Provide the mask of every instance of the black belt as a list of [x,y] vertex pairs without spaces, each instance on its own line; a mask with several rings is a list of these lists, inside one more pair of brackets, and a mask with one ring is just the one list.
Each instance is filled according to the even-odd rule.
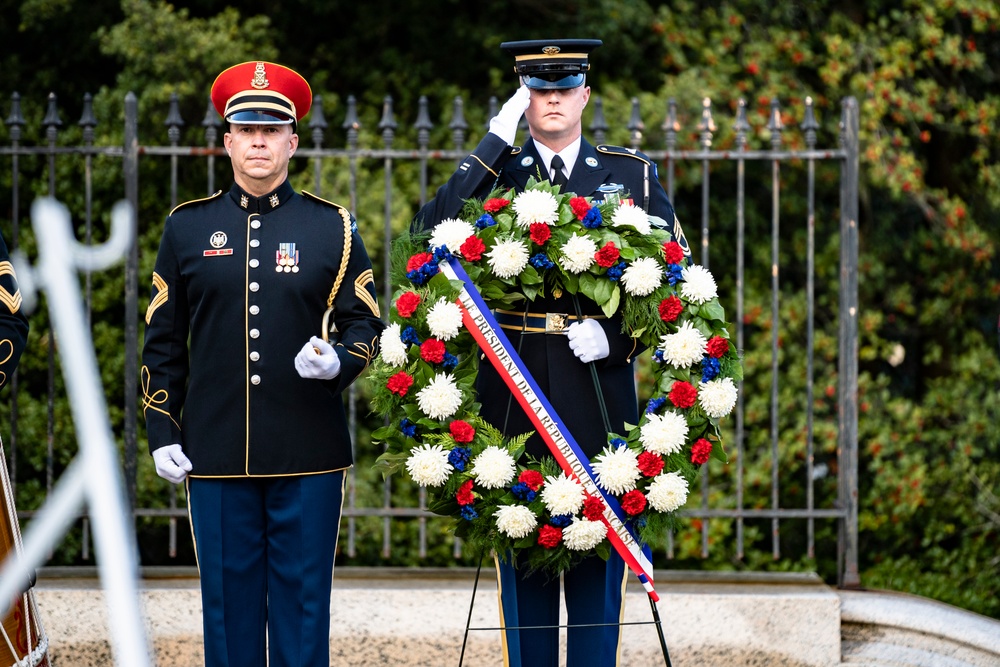
[[[561,313],[529,313],[496,309],[494,313],[496,320],[502,329],[533,333],[564,334],[567,327],[573,322],[579,320],[578,316]],[[603,319],[604,315],[584,315],[582,319]]]

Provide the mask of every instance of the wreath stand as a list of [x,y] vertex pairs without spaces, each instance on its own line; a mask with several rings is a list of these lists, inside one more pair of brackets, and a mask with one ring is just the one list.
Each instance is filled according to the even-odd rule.
[[[648,595],[653,620],[649,621],[608,624],[589,624],[542,626],[514,626],[471,628],[470,626],[481,570],[484,554],[480,553],[465,629],[458,667],[462,667],[469,633],[470,630],[498,630],[502,632],[509,630],[565,628],[572,627],[603,627],[609,625],[643,625],[652,624],[656,627],[665,667],[672,667],[662,627],[661,619],[654,599]],[[607,433],[611,432],[610,420],[608,414],[596,367],[593,362],[588,362],[598,402]],[[582,313],[577,296],[573,294],[574,305],[578,318],[582,321]]]

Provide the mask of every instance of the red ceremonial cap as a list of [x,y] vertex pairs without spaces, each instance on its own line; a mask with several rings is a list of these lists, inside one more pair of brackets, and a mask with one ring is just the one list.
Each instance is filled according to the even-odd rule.
[[211,90],[211,98],[214,106],[227,122],[239,124],[294,124],[309,112],[312,101],[311,87],[300,74],[284,66],[268,62],[253,61],[239,64],[224,70],[216,79]]

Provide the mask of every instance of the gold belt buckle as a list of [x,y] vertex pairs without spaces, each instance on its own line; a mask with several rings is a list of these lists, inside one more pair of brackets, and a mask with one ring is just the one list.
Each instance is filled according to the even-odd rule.
[[567,326],[568,317],[567,314],[555,313],[546,313],[545,330],[546,333],[563,333]]

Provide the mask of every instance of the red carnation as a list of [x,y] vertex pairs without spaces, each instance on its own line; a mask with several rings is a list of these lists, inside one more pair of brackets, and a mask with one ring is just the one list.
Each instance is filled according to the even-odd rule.
[[625,494],[621,500],[621,507],[629,516],[634,516],[640,513],[645,509],[647,502],[645,495],[639,490],[635,489]]
[[425,264],[433,259],[433,255],[427,251],[423,253],[417,253],[410,257],[407,263],[407,273],[421,268]]
[[620,252],[618,248],[616,248],[613,242],[609,242],[595,253],[595,259],[598,265],[604,268],[608,268],[616,264],[620,256]]
[[485,212],[492,214],[501,210],[510,204],[510,200],[502,198],[493,198],[486,201],[483,206]]
[[485,243],[478,237],[474,235],[466,239],[460,246],[460,254],[468,261],[476,261],[480,260],[485,249]]
[[583,220],[589,212],[591,208],[590,203],[583,197],[572,197],[569,203],[574,214],[578,220]]
[[729,350],[729,341],[721,336],[714,336],[707,342],[706,351],[709,357],[720,358]]
[[669,393],[669,398],[675,407],[682,408],[688,408],[694,405],[697,395],[697,391],[693,385],[685,381],[676,381],[671,389]]
[[421,302],[420,294],[410,291],[399,296],[396,303],[396,308],[400,316],[404,318],[408,318],[412,316]]
[[551,237],[551,231],[548,225],[544,223],[538,222],[531,224],[529,228],[530,232],[530,237],[533,242],[538,245],[544,245],[547,240]]
[[664,466],[664,462],[661,456],[653,452],[645,451],[638,456],[638,469],[645,477],[654,477],[660,473]]
[[664,258],[667,264],[680,264],[684,258],[684,252],[680,245],[675,241],[665,242],[663,246],[664,252]]
[[562,529],[549,524],[545,524],[539,529],[538,544],[547,549],[553,548],[559,545],[562,540]]
[[692,445],[691,459],[696,465],[700,465],[706,463],[710,456],[712,449],[712,443],[705,438],[701,438]]
[[583,514],[586,519],[593,521],[600,521],[603,516],[604,510],[604,504],[602,500],[592,496],[588,496],[584,503]]
[[544,483],[544,478],[540,472],[535,470],[523,470],[519,476],[518,481],[524,483],[533,491],[538,491]]
[[662,320],[666,322],[673,322],[683,310],[683,304],[679,298],[675,295],[671,295],[665,299],[663,299],[659,305],[659,314]]
[[475,499],[472,491],[473,485],[473,480],[470,479],[463,483],[455,495],[457,503],[462,506],[473,504]]
[[430,363],[440,363],[444,360],[445,350],[445,346],[443,342],[435,338],[429,338],[420,345],[420,354],[422,359]]
[[397,394],[400,396],[404,396],[412,385],[414,380],[411,376],[404,371],[399,371],[396,374],[389,378],[386,385],[390,392]]
[[452,437],[459,443],[468,443],[472,441],[475,435],[475,429],[469,424],[463,420],[455,420],[450,423],[449,428]]

